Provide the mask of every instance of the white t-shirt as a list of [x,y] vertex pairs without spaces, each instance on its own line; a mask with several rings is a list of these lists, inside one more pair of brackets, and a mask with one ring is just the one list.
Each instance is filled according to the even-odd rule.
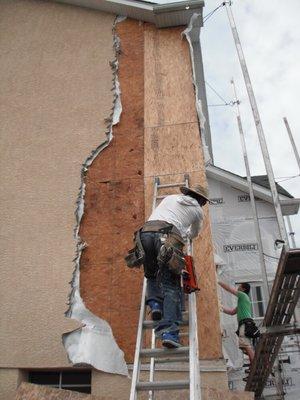
[[191,239],[197,237],[202,227],[203,221],[203,211],[197,200],[187,195],[170,195],[165,197],[152,213],[148,220],[148,221],[155,220],[159,220],[167,222],[174,225],[180,232],[184,240]]

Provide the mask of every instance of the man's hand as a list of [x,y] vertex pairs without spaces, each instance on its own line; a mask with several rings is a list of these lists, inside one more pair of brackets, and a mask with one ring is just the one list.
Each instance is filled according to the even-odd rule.
[[218,282],[218,283],[223,289],[236,296],[237,296],[238,290],[234,288],[223,282],[219,281]]
[[237,312],[237,308],[229,309],[231,308],[222,307],[223,311],[222,309],[223,313],[230,315],[235,315]]

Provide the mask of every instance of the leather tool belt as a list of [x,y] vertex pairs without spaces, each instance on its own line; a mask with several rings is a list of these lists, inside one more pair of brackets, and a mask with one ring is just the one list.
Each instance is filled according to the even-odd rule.
[[133,249],[129,250],[127,255],[125,258],[126,263],[129,268],[139,267],[144,263],[145,257],[145,252],[143,247],[141,241],[140,235],[141,229],[134,233],[134,242],[135,246]]
[[167,266],[174,274],[180,274],[185,267],[185,263],[183,249],[185,243],[180,234],[179,230],[173,225],[164,221],[156,220],[152,221],[147,221],[140,230],[136,231],[134,235],[134,239],[135,247],[129,251],[125,259],[127,266],[131,268],[135,267],[139,267],[144,263],[145,257],[145,252],[142,245],[140,235],[143,232],[157,232],[162,234],[162,245],[157,259],[160,266],[161,267]]
[[185,261],[184,257],[183,248],[185,243],[183,239],[180,234],[179,230],[173,225],[167,222],[158,220],[150,221],[145,223],[141,231],[144,232],[157,232],[162,233],[165,237],[162,238],[162,245],[159,252],[157,259],[159,266],[162,268],[166,266],[176,275],[180,275],[185,267]]
[[178,229],[173,225],[167,222],[158,220],[153,220],[151,221],[147,221],[143,226],[141,229],[141,232],[158,232],[163,234],[172,236],[174,238],[174,242],[176,240],[184,246],[185,243]]

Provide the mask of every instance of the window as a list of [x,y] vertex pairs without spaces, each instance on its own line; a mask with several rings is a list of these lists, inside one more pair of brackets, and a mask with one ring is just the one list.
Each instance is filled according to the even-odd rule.
[[260,318],[264,317],[265,311],[265,306],[263,296],[263,291],[261,283],[257,283],[253,282],[252,284],[251,282],[250,296],[251,302],[252,300],[253,316],[255,318]]
[[76,371],[72,370],[62,371],[42,371],[30,371],[28,382],[41,385],[46,385],[51,387],[70,390],[85,393],[91,393],[91,371]]

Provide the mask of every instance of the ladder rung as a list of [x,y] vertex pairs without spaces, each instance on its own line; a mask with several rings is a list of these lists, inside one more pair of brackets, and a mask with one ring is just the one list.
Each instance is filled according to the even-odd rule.
[[158,185],[157,188],[164,188],[177,187],[184,186],[187,184],[184,182],[182,183],[178,183],[164,184]]
[[178,380],[174,381],[166,381],[146,382],[138,382],[136,386],[137,391],[138,390],[144,391],[151,390],[172,390],[185,389],[189,389],[189,380]]
[[[151,329],[155,328],[158,324],[158,322],[149,320],[145,320],[143,323],[143,328],[146,329]],[[186,326],[190,323],[189,322],[188,320],[185,320],[181,322],[180,321],[179,326]]]
[[166,349],[161,349],[157,348],[151,349],[142,349],[140,352],[140,356],[143,357],[152,357],[156,358],[161,357],[167,357],[171,355],[184,355],[189,354],[189,347],[178,347],[180,348]]
[[169,363],[182,362],[189,362],[189,357],[174,357],[170,358],[161,358],[155,359],[155,364]]

